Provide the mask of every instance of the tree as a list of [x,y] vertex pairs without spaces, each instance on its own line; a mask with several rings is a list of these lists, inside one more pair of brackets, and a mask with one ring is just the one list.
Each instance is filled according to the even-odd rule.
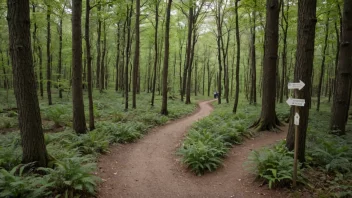
[[345,128],[348,115],[349,103],[351,84],[351,77],[352,73],[351,69],[352,59],[351,61],[352,51],[352,2],[348,0],[345,0],[344,3],[342,23],[342,30],[338,62],[336,81],[336,85],[332,109],[331,124],[330,128],[335,131],[338,131],[338,134],[341,135],[345,134]]
[[169,57],[169,44],[170,24],[170,16],[172,0],[168,0],[166,15],[166,19],[165,36],[165,45],[164,58],[163,77],[162,97],[162,103],[161,114],[166,115],[168,114],[167,106],[167,102],[168,84],[168,77]]
[[136,103],[137,85],[137,81],[139,64],[140,54],[140,32],[139,28],[140,24],[140,0],[136,0],[136,14],[135,31],[136,35],[135,36],[135,50],[133,68],[133,75],[132,79],[133,83],[132,92],[132,108],[136,108]]
[[238,2],[240,0],[235,0],[235,11],[236,19],[235,17],[236,27],[236,38],[237,50],[236,67],[236,83],[235,100],[233,109],[233,113],[237,113],[238,102],[239,98],[239,82],[240,58],[240,42],[239,27]]
[[86,124],[84,110],[83,96],[82,83],[82,37],[81,24],[82,4],[82,0],[73,0],[72,7],[72,89],[73,111],[73,127],[76,132],[80,134],[86,133]]
[[296,63],[294,77],[294,81],[297,82],[301,80],[305,83],[305,87],[301,90],[296,92],[295,98],[304,99],[305,101],[305,106],[297,108],[295,113],[293,106],[291,109],[290,121],[286,145],[289,150],[294,150],[294,143],[295,135],[293,121],[294,114],[297,112],[300,116],[300,122],[298,128],[298,137],[299,141],[298,150],[298,158],[301,163],[305,162],[305,146],[306,134],[308,123],[309,112],[309,108],[311,101],[311,81],[313,66],[314,52],[315,30],[315,26],[317,21],[316,16],[316,0],[300,0],[298,4],[298,19],[297,40]]
[[319,81],[318,87],[317,100],[317,111],[321,110],[320,109],[320,103],[322,88],[324,73],[325,67],[326,53],[328,45],[329,27],[329,13],[328,11],[325,27],[325,35],[323,51],[322,57],[323,55],[321,66]]
[[263,88],[262,106],[261,115],[258,121],[251,126],[258,131],[272,130],[277,128],[281,124],[276,115],[275,108],[276,84],[276,72],[277,68],[278,48],[278,34],[279,14],[280,8],[278,0],[267,0],[266,9],[267,15],[266,15],[265,38],[264,66],[263,75],[263,84],[266,84]]
[[44,141],[44,137],[41,120],[39,105],[36,88],[31,46],[30,33],[29,0],[15,1],[9,0],[7,1],[8,9],[8,17],[7,15],[8,22],[10,46],[10,53],[12,61],[14,89],[18,110],[18,116],[21,135],[23,153],[22,158],[22,163],[36,162],[36,166],[46,167],[48,162],[47,152]]
[[88,72],[87,77],[88,92],[89,108],[89,128],[90,130],[94,130],[95,129],[94,120],[93,101],[92,92],[92,59],[90,41],[90,32],[89,34],[90,28],[90,19],[89,21],[90,15],[90,8],[91,10],[90,4],[90,0],[86,0],[86,7],[85,26],[85,34],[86,48],[87,68]]
[[51,20],[50,22],[51,9],[52,9],[48,2],[47,3],[47,46],[46,44],[47,50],[47,87],[48,104],[51,105],[52,105],[51,88],[51,49],[50,51],[51,47]]
[[156,0],[155,5],[155,25],[154,42],[154,51],[155,55],[154,60],[153,74],[152,87],[152,93],[151,106],[154,106],[155,91],[156,83],[156,78],[158,55],[158,34],[159,16],[159,7],[161,0]]

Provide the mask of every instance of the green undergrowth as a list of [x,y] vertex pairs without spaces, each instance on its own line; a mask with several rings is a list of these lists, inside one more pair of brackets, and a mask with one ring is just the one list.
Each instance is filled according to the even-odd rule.
[[241,144],[246,137],[251,137],[253,134],[247,128],[251,122],[253,122],[257,115],[258,107],[254,106],[248,106],[242,105],[237,114],[233,114],[231,110],[232,108],[232,104],[222,104],[220,105],[214,104],[215,110],[211,114],[211,115],[195,123],[190,130],[178,152],[182,157],[182,162],[194,172],[198,175],[202,175],[207,171],[215,171],[222,163],[222,161],[231,147],[236,144]]
[[[168,101],[169,111],[169,116],[164,116],[160,115],[161,97],[157,96],[155,102],[155,106],[151,107],[149,103],[151,94],[140,94],[137,98],[137,109],[124,110],[124,105],[121,93],[116,93],[112,91],[94,95],[94,110],[96,118],[96,129],[85,134],[81,135],[77,135],[72,129],[72,105],[69,98],[58,99],[54,98],[54,105],[48,106],[45,100],[40,101],[41,112],[43,120],[43,127],[48,129],[50,133],[45,133],[45,142],[49,157],[49,163],[47,168],[34,169],[32,164],[21,164],[22,153],[20,136],[18,130],[14,131],[8,131],[0,136],[0,197],[65,197],[94,196],[96,187],[100,180],[96,175],[96,164],[97,158],[100,154],[108,152],[109,146],[116,143],[127,143],[135,141],[140,138],[152,127],[164,124],[170,120],[192,113],[196,109],[196,104],[186,105],[177,99]],[[63,131],[57,132],[50,132],[50,129],[61,127]],[[0,115],[6,117],[7,112],[2,112]],[[50,126],[45,125],[44,122],[48,122]],[[86,118],[88,118],[88,112],[86,112]],[[17,119],[17,115],[13,117]]]
[[[315,197],[352,197],[352,145],[351,124],[347,126],[348,130],[347,135],[339,137],[333,134],[334,132],[329,130],[330,119],[331,117],[330,104],[325,100],[323,100],[320,111],[318,113],[313,106],[310,112],[309,124],[307,133],[306,150],[306,161],[305,166],[298,171],[298,182],[304,185],[313,191]],[[292,184],[293,164],[293,152],[287,151],[284,140],[276,145],[252,152],[246,164],[250,171],[257,175],[261,179],[268,183],[269,188],[278,187],[288,187]],[[278,105],[278,111],[285,112],[285,106]]]

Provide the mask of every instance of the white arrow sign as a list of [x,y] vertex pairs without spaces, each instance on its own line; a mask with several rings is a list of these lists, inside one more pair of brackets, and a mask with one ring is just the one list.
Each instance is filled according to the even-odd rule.
[[298,113],[296,113],[294,117],[294,125],[297,125],[298,127],[299,123],[300,117]]
[[293,106],[301,106],[301,107],[305,106],[305,100],[303,99],[298,99],[290,98],[286,101],[288,105]]
[[300,79],[299,83],[288,83],[288,89],[297,89],[301,90],[305,85],[305,83],[303,83]]

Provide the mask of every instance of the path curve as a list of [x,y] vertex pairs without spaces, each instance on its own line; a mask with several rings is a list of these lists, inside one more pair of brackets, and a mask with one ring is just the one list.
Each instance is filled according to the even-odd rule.
[[193,123],[210,114],[213,109],[209,101],[199,103],[198,111],[195,114],[154,129],[147,135],[135,143],[118,145],[111,148],[109,154],[100,157],[98,165],[99,169],[98,174],[103,180],[98,191],[98,197],[110,198],[121,197],[132,198],[137,197],[154,198],[165,197],[169,198],[176,197],[255,197],[283,197],[282,192],[278,192],[261,187],[254,181],[254,177],[244,169],[243,164],[246,160],[250,151],[275,142],[282,139],[287,135],[283,132],[279,133],[272,133],[266,132],[255,138],[246,141],[243,145],[235,146],[231,149],[227,158],[225,159],[223,167],[212,173],[208,173],[201,177],[196,176],[180,164],[180,158],[175,153],[183,139],[186,132]]

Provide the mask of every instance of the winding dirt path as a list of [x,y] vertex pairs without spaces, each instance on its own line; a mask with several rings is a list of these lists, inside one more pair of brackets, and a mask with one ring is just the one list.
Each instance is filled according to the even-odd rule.
[[204,117],[209,115],[213,109],[209,103],[212,101],[200,102],[198,111],[193,115],[154,129],[142,139],[135,143],[115,146],[111,148],[110,153],[101,157],[98,164],[99,169],[98,174],[104,180],[98,191],[98,197],[112,198],[119,197],[133,198],[136,197],[155,198],[192,197],[197,197],[201,198],[212,197],[286,197],[285,193],[279,191],[269,190],[265,187],[259,187],[260,183],[254,182],[254,176],[246,171],[243,165],[247,158],[251,150],[274,143],[278,140],[285,138],[286,133],[282,132],[278,133],[262,133],[258,137],[248,140],[243,145],[235,146],[231,150],[224,162],[224,166],[213,173],[208,173],[201,177],[196,176],[180,164],[180,158],[175,153],[183,139],[186,132],[193,123]]

